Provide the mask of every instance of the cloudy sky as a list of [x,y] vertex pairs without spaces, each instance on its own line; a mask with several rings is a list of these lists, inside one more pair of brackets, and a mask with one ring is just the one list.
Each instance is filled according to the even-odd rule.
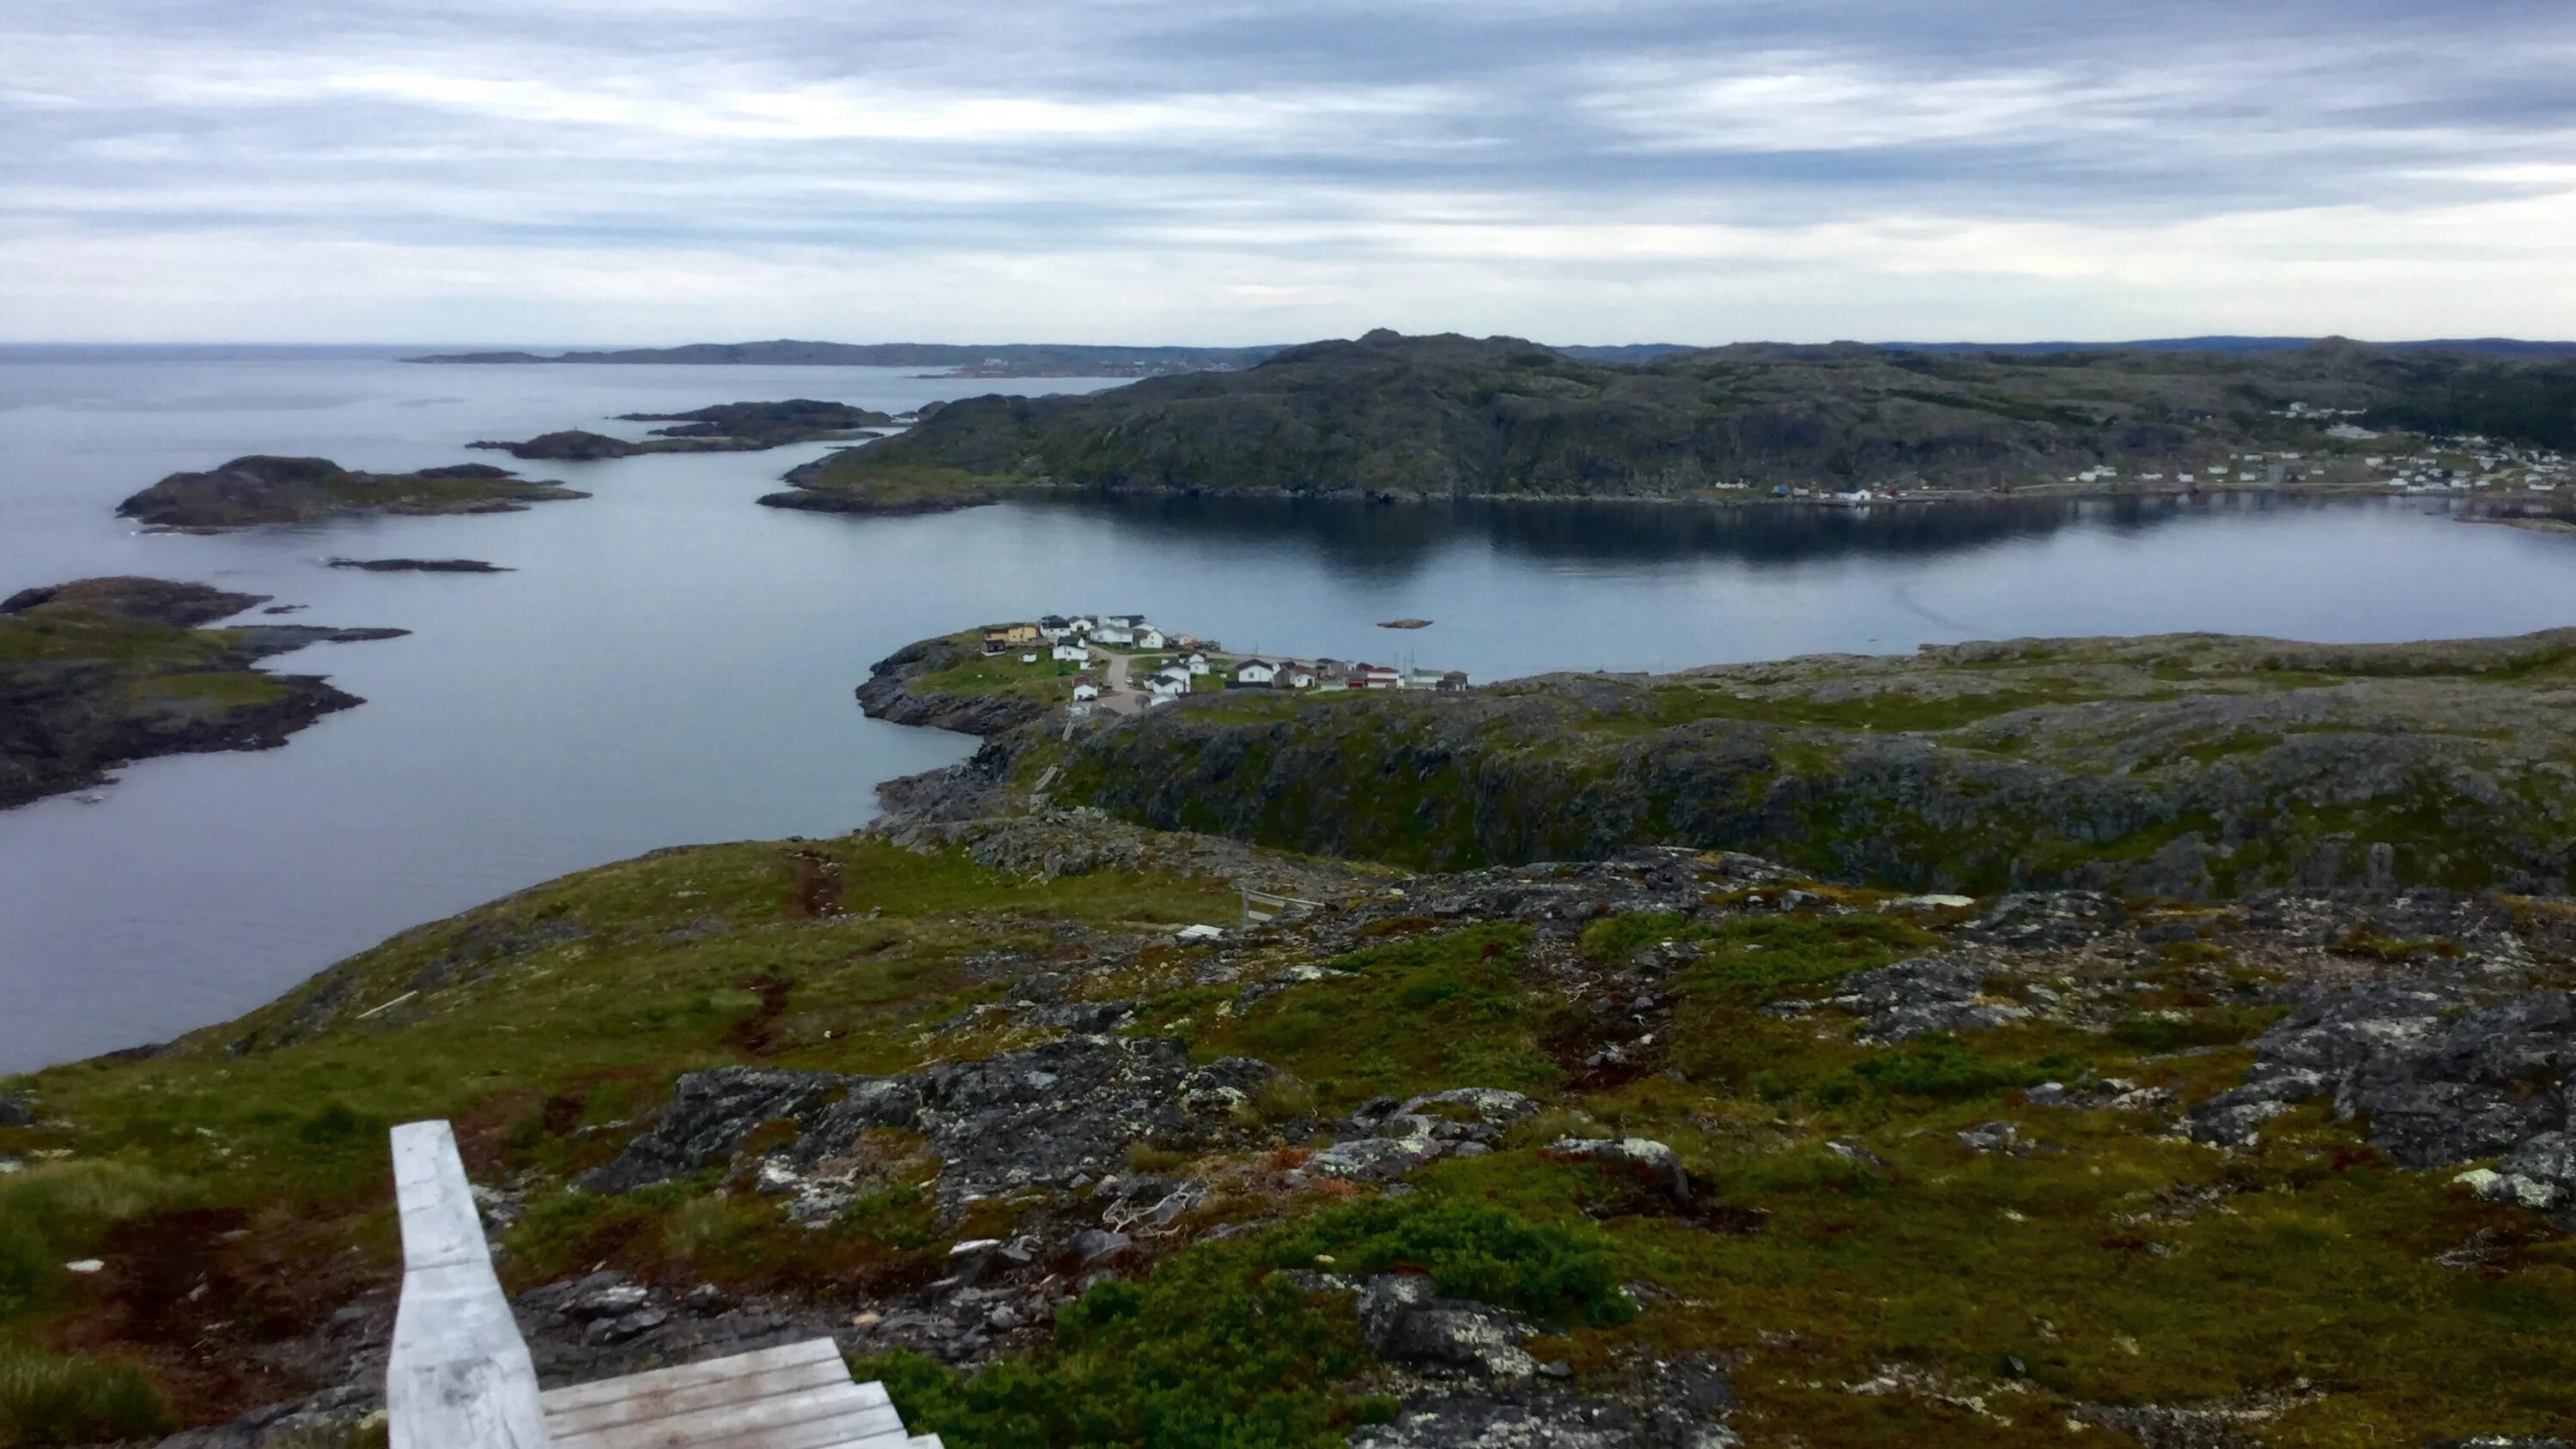
[[1395,328],[1517,333],[1561,342],[2128,337],[2224,332],[2576,337],[2576,4],[2543,0],[979,0],[9,0],[0,25],[0,339],[649,343],[765,337],[1253,343]]

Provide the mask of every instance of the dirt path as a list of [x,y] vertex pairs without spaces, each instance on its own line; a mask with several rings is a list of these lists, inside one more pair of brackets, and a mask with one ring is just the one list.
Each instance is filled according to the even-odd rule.
[[1144,707],[1144,697],[1130,689],[1129,679],[1132,656],[1108,651],[1095,651],[1096,655],[1105,659],[1101,697],[1099,703],[1106,712],[1122,715],[1135,714]]

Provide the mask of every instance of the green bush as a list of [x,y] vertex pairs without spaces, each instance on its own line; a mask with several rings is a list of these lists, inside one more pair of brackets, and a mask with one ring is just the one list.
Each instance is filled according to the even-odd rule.
[[1319,1214],[1264,1240],[1265,1260],[1282,1267],[1310,1267],[1320,1255],[1331,1257],[1335,1272],[1368,1274],[1406,1268],[1426,1272],[1444,1295],[1474,1299],[1548,1318],[1602,1325],[1627,1322],[1636,1307],[1621,1287],[1612,1241],[1592,1225],[1562,1226],[1537,1222],[1486,1203],[1409,1197],[1358,1202]]
[[883,1380],[908,1428],[991,1449],[1052,1449],[1056,1446],[1130,1445],[1153,1449],[1315,1449],[1343,1443],[1338,1427],[1356,1417],[1335,1389],[1365,1362],[1348,1300],[1310,1299],[1282,1277],[1255,1278],[1256,1267],[1242,1251],[1203,1248],[1168,1261],[1142,1282],[1114,1281],[1096,1287],[1059,1313],[1053,1345],[1026,1359],[1003,1362],[970,1377],[904,1351],[853,1365],[859,1377]]
[[56,1356],[0,1342],[0,1446],[78,1445],[123,1440],[151,1440],[175,1428],[168,1404],[142,1370],[127,1364]]
[[1686,991],[1722,995],[1754,1006],[1828,986],[1852,972],[1884,965],[1938,943],[1938,938],[1908,922],[1884,916],[1860,915],[1813,917],[1791,915],[1730,919],[1708,935],[1703,959],[1680,980]]

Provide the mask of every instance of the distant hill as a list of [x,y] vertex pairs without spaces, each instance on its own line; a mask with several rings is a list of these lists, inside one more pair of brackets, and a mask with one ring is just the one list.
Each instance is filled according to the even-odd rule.
[[[2290,351],[2340,339],[2293,337],[2216,335],[2210,336],[2116,342],[2047,341],[2012,343],[1949,342],[1938,343],[1896,342],[1872,344],[1887,350],[1932,353],[1975,352],[2034,354],[2091,351],[2128,351],[2254,353]],[[2440,351],[2515,357],[2576,357],[2576,342],[2486,338],[2401,341],[2366,345],[2382,351]]]
[[[489,351],[418,356],[404,361],[440,364],[622,364],[888,366],[936,367],[963,376],[1146,376],[1247,367],[1289,349],[1283,344],[1235,348],[1034,344],[847,343],[775,340],[732,344],[700,343],[664,348],[567,351],[548,355],[525,351]],[[1921,353],[2213,352],[2252,353],[2288,351],[2338,339],[2216,335],[2117,342],[1898,342],[1821,344],[1830,347]],[[2482,337],[2369,344],[2383,351],[2443,351],[2517,357],[2576,357],[2576,343]],[[1550,350],[1578,361],[1632,366],[1709,348],[1668,343],[1552,346]],[[1803,346],[1754,342],[1728,345],[1746,348]]]
[[2318,450],[2326,441],[2316,420],[2281,415],[2290,402],[2429,432],[2472,432],[2553,447],[2576,448],[2576,362],[2378,348],[2338,340],[2275,351],[1900,352],[1862,344],[1740,344],[1608,366],[1515,338],[1407,337],[1385,331],[1289,348],[1248,369],[1158,378],[1083,396],[974,397],[929,410],[913,431],[809,466],[792,480],[810,492],[794,506],[933,505],[941,495],[980,499],[1005,486],[1391,496],[1680,497],[1727,485],[1829,482],[1967,489],[2059,479],[2092,466],[2185,469],[2217,452]]
[[404,360],[421,363],[472,364],[643,364],[934,367],[969,376],[1142,376],[1248,365],[1280,350],[1276,347],[1222,348],[1012,344],[985,345],[910,343],[858,344],[789,340],[727,344],[701,343],[665,348],[567,352],[551,355],[512,351],[428,355]]

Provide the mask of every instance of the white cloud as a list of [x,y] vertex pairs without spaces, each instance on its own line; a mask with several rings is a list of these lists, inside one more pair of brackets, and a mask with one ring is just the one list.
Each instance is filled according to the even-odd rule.
[[1878,0],[1367,4],[1320,11],[1257,0],[887,10],[794,0],[461,0],[174,8],[157,0],[34,0],[0,13],[0,49],[39,58],[0,89],[0,332],[10,335],[659,342],[762,334],[1268,342],[1387,323],[1570,339],[2097,336],[2212,331],[2576,334],[2563,242],[2576,218],[2576,101],[2557,80],[2576,22],[2468,0],[2436,30],[2413,18],[2183,0],[2086,17],[2023,0],[1938,17]]

